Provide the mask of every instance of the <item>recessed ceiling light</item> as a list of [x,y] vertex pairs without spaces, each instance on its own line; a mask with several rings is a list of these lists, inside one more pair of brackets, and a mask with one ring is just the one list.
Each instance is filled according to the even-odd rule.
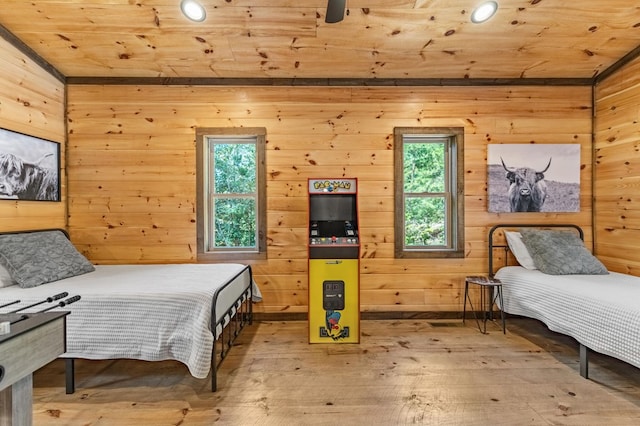
[[184,15],[189,19],[196,22],[201,22],[205,20],[206,16],[206,12],[203,6],[194,0],[182,0],[180,7]]
[[496,12],[498,8],[497,2],[493,1],[488,1],[483,3],[476,8],[471,15],[471,21],[474,23],[482,23],[490,19]]

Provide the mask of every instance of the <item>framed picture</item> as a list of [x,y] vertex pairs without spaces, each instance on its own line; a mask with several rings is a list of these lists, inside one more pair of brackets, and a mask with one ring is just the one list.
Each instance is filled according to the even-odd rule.
[[487,153],[488,171],[488,211],[497,213],[510,212],[580,212],[580,144],[489,144]]
[[0,128],[0,200],[60,201],[60,144],[56,142],[39,138]]

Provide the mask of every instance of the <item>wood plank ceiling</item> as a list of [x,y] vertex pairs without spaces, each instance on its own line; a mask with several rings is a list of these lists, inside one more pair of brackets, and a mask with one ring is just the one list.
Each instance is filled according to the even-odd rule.
[[324,23],[327,0],[200,0],[207,9],[207,19],[201,23],[190,22],[180,14],[179,0],[3,0],[0,10],[0,25],[66,77],[155,78],[384,79],[591,79],[640,47],[640,3],[636,0],[500,0],[498,13],[485,24],[470,23],[470,13],[481,0],[347,0],[348,16],[338,24]]

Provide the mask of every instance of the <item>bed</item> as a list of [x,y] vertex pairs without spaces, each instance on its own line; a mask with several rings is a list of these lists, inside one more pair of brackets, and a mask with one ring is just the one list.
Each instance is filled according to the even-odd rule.
[[[489,275],[501,280],[504,304],[503,308],[506,313],[533,318],[544,322],[549,329],[572,337],[579,343],[580,363],[580,374],[588,379],[588,354],[590,350],[615,357],[640,369],[640,277],[611,272],[586,250],[583,243],[583,231],[575,225],[514,225],[504,224],[494,226],[489,232]],[[526,238],[530,232],[556,236],[560,242],[542,239],[538,241]],[[553,264],[550,269],[546,261]]]
[[[37,312],[47,309],[70,311],[67,320],[67,351],[63,356],[66,360],[66,393],[74,393],[74,358],[94,360],[127,358],[146,361],[175,360],[185,364],[193,377],[205,379],[211,371],[213,392],[217,389],[217,369],[241,330],[252,321],[252,302],[260,300],[260,292],[253,280],[251,266],[239,264],[93,265],[72,246],[63,229],[0,233],[0,291],[1,314],[17,310],[21,314]],[[24,309],[30,305],[50,299],[62,293],[69,296]],[[53,307],[75,296],[81,296],[77,302],[60,307]]]

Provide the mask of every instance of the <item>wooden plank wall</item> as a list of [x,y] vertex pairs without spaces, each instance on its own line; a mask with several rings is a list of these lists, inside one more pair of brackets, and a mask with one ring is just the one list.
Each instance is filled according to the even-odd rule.
[[65,140],[64,99],[65,91],[64,84],[58,80],[0,37],[0,127],[61,143],[61,192],[62,198],[61,202],[0,200],[0,230],[37,229],[55,227],[64,228],[66,223],[66,191],[64,167]]
[[[307,312],[307,177],[358,177],[361,243],[361,302],[363,311],[462,311],[463,276],[485,273],[487,260],[486,235],[491,225],[500,222],[574,222],[584,227],[591,242],[591,87],[296,87],[118,86],[72,85],[68,86],[68,126],[69,228],[74,242],[95,263],[193,262],[196,258],[195,128],[200,127],[266,127],[267,135],[268,260],[252,262],[256,279],[264,294],[264,302],[255,306],[260,312]],[[456,126],[465,127],[465,219],[466,255],[465,259],[398,260],[393,258],[393,128],[397,126]],[[558,214],[491,214],[487,212],[486,152],[488,143],[573,143],[581,145],[581,212]]]
[[596,229],[595,238],[596,253],[609,269],[640,276],[640,199],[638,195],[640,191],[640,58],[633,61],[596,86],[595,95],[596,116],[595,121],[595,151],[594,192],[596,203],[594,213]]

